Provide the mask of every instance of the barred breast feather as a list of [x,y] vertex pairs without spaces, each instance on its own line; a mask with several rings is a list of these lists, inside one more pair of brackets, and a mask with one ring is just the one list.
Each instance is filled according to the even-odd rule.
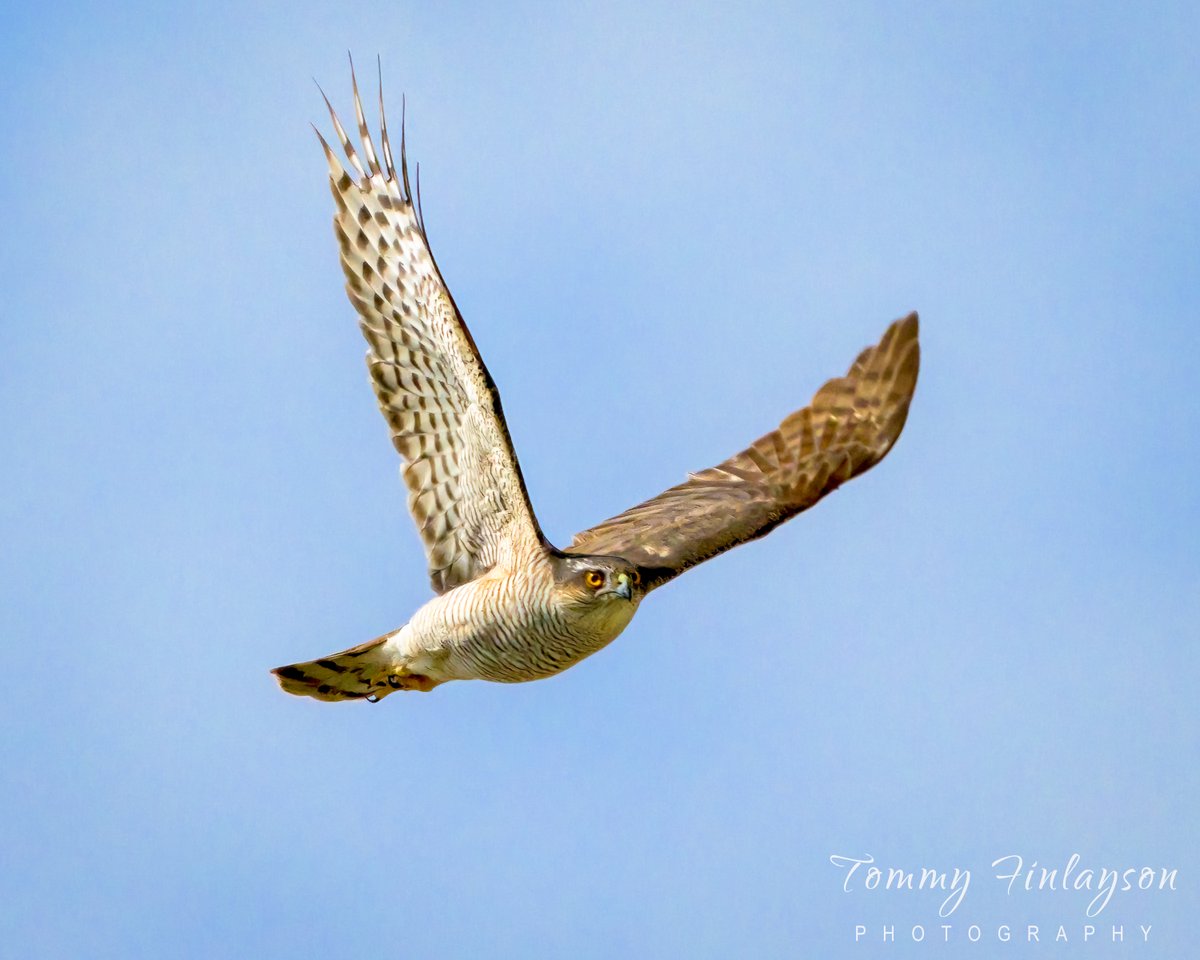
[[503,682],[521,682],[547,677],[567,668],[607,645],[628,625],[636,609],[636,603],[605,604],[591,610],[562,603],[549,570],[541,563],[506,575],[489,574],[433,600],[419,610],[397,638],[396,652],[408,670],[442,681],[454,679],[481,679]]

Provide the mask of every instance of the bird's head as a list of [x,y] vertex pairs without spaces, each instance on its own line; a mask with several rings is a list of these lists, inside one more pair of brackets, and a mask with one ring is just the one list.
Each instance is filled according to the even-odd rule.
[[561,555],[555,565],[555,581],[561,598],[569,605],[594,610],[622,611],[626,609],[630,615],[645,593],[641,575],[637,567],[621,558],[606,556]]

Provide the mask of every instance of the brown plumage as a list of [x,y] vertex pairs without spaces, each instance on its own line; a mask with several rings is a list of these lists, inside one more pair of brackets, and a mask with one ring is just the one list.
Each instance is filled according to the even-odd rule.
[[436,266],[409,185],[402,132],[399,172],[395,166],[380,94],[381,152],[376,153],[353,80],[355,110],[362,158],[330,105],[332,124],[354,175],[349,174],[322,136],[335,206],[334,225],[349,297],[359,316],[372,386],[402,460],[409,507],[425,547],[434,596],[402,628],[340,653],[274,670],[283,690],[324,700],[378,699],[397,690],[429,690],[448,680],[477,678],[511,683],[553,675],[605,646],[625,628],[646,594],[696,564],[769,531],[880,461],[897,441],[908,414],[920,364],[916,313],[892,323],[878,344],[863,351],[845,376],[827,382],[808,404],[739,454],[576,536],[566,552],[552,547],[537,524],[502,412],[499,394]]
[[761,537],[883,459],[899,436],[905,424],[919,369],[918,316],[913,313],[890,326],[879,343],[862,351],[845,376],[827,381],[806,407],[789,415],[778,427],[737,454],[642,503],[575,536],[569,550],[621,556],[641,566],[652,590],[690,567],[742,543]]

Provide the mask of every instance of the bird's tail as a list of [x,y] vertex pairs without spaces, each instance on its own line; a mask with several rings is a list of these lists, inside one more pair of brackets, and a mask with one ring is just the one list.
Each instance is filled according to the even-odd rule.
[[329,701],[365,699],[374,702],[398,690],[431,690],[437,683],[428,677],[410,672],[397,660],[395,649],[386,643],[397,634],[391,633],[335,654],[312,661],[286,665],[272,670],[282,689],[291,694]]

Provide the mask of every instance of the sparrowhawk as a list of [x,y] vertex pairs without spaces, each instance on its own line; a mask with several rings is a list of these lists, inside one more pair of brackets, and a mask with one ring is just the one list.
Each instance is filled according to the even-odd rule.
[[881,460],[890,451],[905,423],[919,370],[918,319],[915,312],[891,324],[877,344],[862,351],[845,376],[827,381],[807,405],[742,451],[646,501],[575,536],[565,551],[550,544],[537,523],[504,419],[499,395],[429,249],[419,200],[410,189],[402,125],[398,173],[380,97],[380,152],[375,150],[352,73],[360,155],[326,98],[333,127],[351,169],[347,170],[321,134],[335,206],[334,226],[349,295],[368,345],[367,364],[374,391],[402,460],[409,507],[424,544],[435,595],[400,628],[346,651],[273,670],[284,691],[321,700],[379,699],[397,690],[429,690],[449,680],[528,681],[556,674],[606,646],[624,629],[647,594],[706,559],[765,534]]

